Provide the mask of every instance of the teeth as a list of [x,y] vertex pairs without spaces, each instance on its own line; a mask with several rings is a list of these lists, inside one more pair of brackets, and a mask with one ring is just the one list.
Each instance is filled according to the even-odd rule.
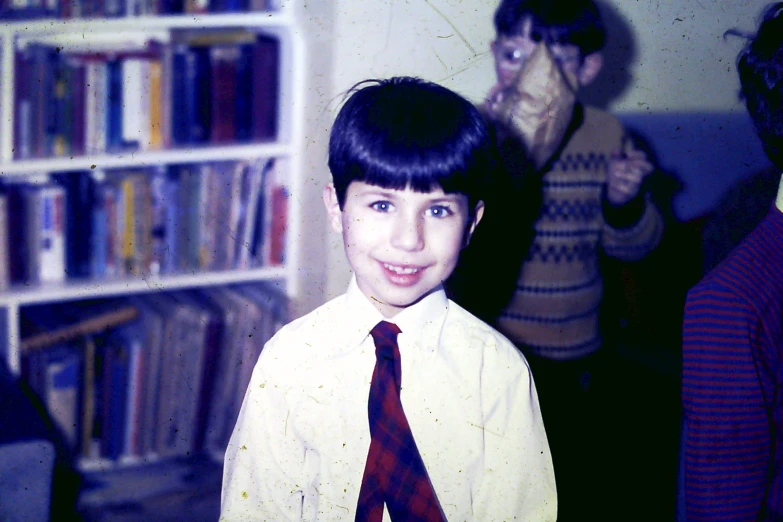
[[419,271],[419,268],[407,267],[400,267],[384,263],[385,268],[398,274],[403,275],[413,274]]

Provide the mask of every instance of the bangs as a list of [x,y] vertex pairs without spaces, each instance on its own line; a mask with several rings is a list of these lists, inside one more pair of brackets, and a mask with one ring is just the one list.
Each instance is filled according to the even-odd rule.
[[373,142],[362,144],[351,132],[346,138],[352,142],[346,148],[343,158],[345,170],[351,179],[386,188],[400,190],[408,188],[418,192],[429,192],[437,187],[448,193],[458,192],[471,193],[468,173],[476,167],[474,154],[477,145],[456,132],[464,128],[462,124],[449,125],[445,122],[434,126],[422,115],[401,123],[398,129],[385,129],[379,128],[358,130],[357,136],[375,135]]
[[336,119],[330,141],[329,166],[338,190],[352,181],[359,181],[389,189],[409,189],[424,193],[440,187],[445,193],[465,193],[470,199],[481,194],[480,181],[492,166],[492,141],[482,117],[469,102],[440,86],[419,83],[401,84],[388,83],[359,90],[348,101]]
[[579,47],[581,54],[586,55],[598,51],[605,45],[605,35],[599,19],[587,16],[576,19],[568,19],[556,12],[551,12],[549,17],[530,15],[531,25],[531,39],[537,42],[542,41],[548,44],[573,45]]
[[531,39],[549,44],[576,45],[583,56],[599,51],[605,46],[606,32],[598,7],[591,0],[568,0],[556,4],[548,0],[503,0],[495,13],[494,22],[497,34],[509,36],[523,36],[522,32],[525,20],[531,20]]

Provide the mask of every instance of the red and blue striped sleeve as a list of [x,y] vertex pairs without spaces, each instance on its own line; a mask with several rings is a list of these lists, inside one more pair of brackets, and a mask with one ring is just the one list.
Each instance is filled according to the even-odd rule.
[[769,481],[769,462],[772,443],[763,386],[758,373],[757,348],[762,342],[764,328],[747,300],[714,281],[696,286],[688,295],[683,326],[683,374],[682,387],[683,413],[687,427],[685,447],[685,495],[688,521],[755,521],[761,512]]

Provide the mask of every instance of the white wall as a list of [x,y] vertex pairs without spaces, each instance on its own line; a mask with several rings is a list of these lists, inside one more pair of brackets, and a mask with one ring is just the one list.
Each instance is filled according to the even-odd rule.
[[[588,99],[617,112],[707,111],[722,112],[741,110],[737,97],[738,84],[733,63],[744,42],[737,38],[723,39],[723,33],[732,27],[752,31],[766,2],[762,0],[680,0],[676,2],[611,0],[604,5],[605,16],[610,22],[610,41],[607,51],[608,63],[597,87],[587,92]],[[476,101],[481,99],[494,80],[489,44],[494,35],[491,19],[496,3],[485,0],[321,0],[334,6],[331,48],[332,69],[328,95],[329,106],[319,109],[319,127],[327,127],[339,106],[340,94],[362,78],[414,75],[443,84]],[[325,295],[331,297],[344,291],[349,275],[339,237],[331,232],[327,240]],[[319,134],[310,151],[324,168],[312,181],[323,184],[327,181],[325,132]],[[310,60],[319,60],[318,49]],[[324,212],[322,208],[313,208],[313,212]]]

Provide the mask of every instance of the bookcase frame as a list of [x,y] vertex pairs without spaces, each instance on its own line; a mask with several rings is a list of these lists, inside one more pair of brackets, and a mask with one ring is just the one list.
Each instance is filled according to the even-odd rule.
[[[304,114],[306,58],[303,37],[297,27],[292,4],[285,1],[280,9],[272,12],[245,12],[225,14],[192,14],[93,19],[53,19],[5,22],[0,25],[0,176],[14,176],[101,168],[142,167],[171,164],[273,157],[285,159],[287,163],[287,182],[289,190],[285,265],[243,270],[210,271],[106,280],[65,281],[59,284],[13,287],[0,293],[0,356],[5,357],[12,372],[18,375],[21,367],[20,338],[20,309],[24,306],[172,290],[251,282],[272,281],[280,285],[290,299],[295,299],[300,292],[299,245],[302,216],[300,192],[302,188],[302,157],[304,138]],[[275,142],[200,146],[148,151],[127,151],[84,156],[21,160],[13,159],[15,86],[14,47],[18,38],[40,39],[55,41],[90,34],[122,35],[126,33],[152,33],[174,29],[201,29],[206,28],[251,28],[277,37],[280,42],[278,136]]]

